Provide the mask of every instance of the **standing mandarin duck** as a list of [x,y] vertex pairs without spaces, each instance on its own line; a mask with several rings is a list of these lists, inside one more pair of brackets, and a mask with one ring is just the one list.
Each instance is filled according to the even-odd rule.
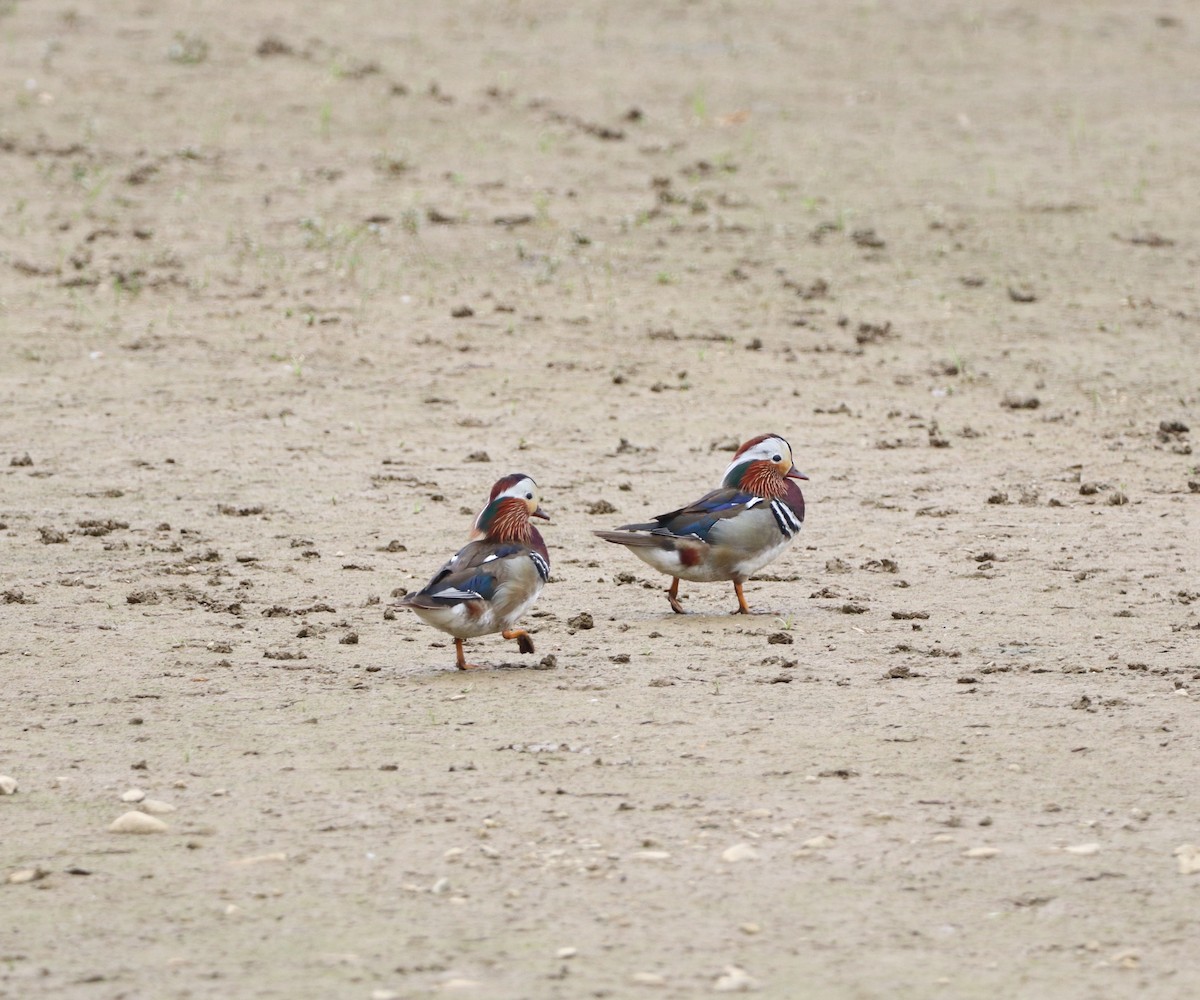
[[549,560],[545,543],[529,518],[549,519],[539,506],[540,497],[536,483],[529,476],[517,473],[502,478],[492,487],[488,502],[475,520],[468,544],[455,554],[420,592],[408,595],[394,606],[413,610],[424,621],[454,637],[457,668],[463,670],[475,668],[465,660],[462,640],[498,632],[506,639],[516,640],[521,653],[533,653],[534,645],[526,630],[513,627],[535,601],[549,576]]
[[725,474],[721,486],[688,506],[655,517],[651,523],[625,525],[616,531],[595,531],[600,538],[623,545],[656,570],[673,577],[667,596],[673,612],[684,613],[678,594],[680,579],[696,582],[732,581],[739,606],[734,613],[750,614],[741,585],[759,569],[780,555],[801,529],[805,511],[802,493],[792,480],[809,478],[794,467],[790,444],[779,435],[761,435],[742,444]]

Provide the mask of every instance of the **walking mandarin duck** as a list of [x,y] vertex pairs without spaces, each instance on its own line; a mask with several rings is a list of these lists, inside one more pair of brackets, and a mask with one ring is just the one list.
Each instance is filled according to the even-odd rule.
[[807,480],[807,476],[795,469],[790,444],[779,435],[769,434],[752,438],[740,447],[726,471],[721,486],[688,506],[657,516],[651,522],[626,525],[618,529],[594,532],[602,539],[625,546],[646,563],[673,579],[666,595],[673,611],[685,613],[679,598],[679,580],[694,582],[732,581],[739,606],[734,613],[751,613],[741,587],[754,573],[780,555],[801,529],[805,511],[803,495],[793,480]]
[[533,641],[525,630],[514,626],[533,604],[549,576],[549,559],[545,543],[529,518],[549,519],[539,506],[540,496],[535,480],[519,472],[500,479],[492,488],[487,503],[476,519],[468,543],[444,565],[421,591],[405,596],[394,606],[411,609],[420,619],[454,637],[458,670],[474,669],[465,659],[462,640],[500,632],[504,639],[516,640],[521,653],[534,653]]

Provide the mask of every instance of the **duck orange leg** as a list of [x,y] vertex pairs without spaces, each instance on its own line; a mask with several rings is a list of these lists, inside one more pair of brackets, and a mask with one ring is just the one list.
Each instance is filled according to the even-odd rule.
[[671,585],[667,592],[668,600],[673,612],[684,615],[685,611],[678,597],[678,593],[680,580],[678,577],[673,577]]
[[750,614],[751,610],[748,605],[744,596],[741,582],[734,581],[734,589],[740,606],[732,613],[737,614]]
[[504,639],[511,640],[517,640],[519,651],[526,654],[534,652],[534,645],[532,639],[524,629],[514,629],[512,630],[504,630],[500,633]]
[[462,639],[455,638],[456,660],[456,665],[458,670],[467,670],[478,669],[477,666],[467,663],[465,659]]

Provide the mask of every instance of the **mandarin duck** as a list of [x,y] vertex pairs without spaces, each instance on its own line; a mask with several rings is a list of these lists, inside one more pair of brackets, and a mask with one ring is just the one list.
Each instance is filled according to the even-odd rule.
[[653,568],[673,578],[667,594],[673,612],[684,613],[678,594],[680,579],[692,582],[732,581],[739,606],[733,613],[751,613],[742,590],[743,583],[762,567],[780,555],[801,529],[805,511],[802,493],[792,480],[809,478],[794,467],[790,444],[779,435],[768,434],[753,438],[740,447],[726,471],[721,486],[688,506],[657,516],[651,522],[627,525],[615,530],[594,532],[602,539],[625,546]]
[[532,478],[518,472],[498,480],[492,488],[487,503],[476,519],[467,545],[455,554],[419,592],[405,596],[394,606],[411,609],[420,619],[454,637],[458,670],[474,669],[465,659],[462,640],[498,632],[506,639],[516,640],[521,653],[534,653],[533,641],[525,630],[513,626],[533,604],[550,574],[548,552],[540,534],[530,521],[531,517],[549,519],[540,507],[538,487]]

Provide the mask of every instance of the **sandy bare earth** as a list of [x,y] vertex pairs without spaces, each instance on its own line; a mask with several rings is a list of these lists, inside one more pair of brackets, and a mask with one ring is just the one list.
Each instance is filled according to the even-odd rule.
[[[1179,0],[844,2],[184,2],[0,0],[0,769],[19,789],[0,798],[0,998],[679,998],[745,990],[780,998],[1192,998],[1199,994],[1200,825],[1200,197],[1200,10]],[[715,485],[737,442],[766,431],[786,435],[810,478],[801,540],[746,587],[755,618],[731,617],[732,587],[684,584],[687,616],[673,615],[650,568],[590,533],[674,508]],[[520,470],[542,485],[553,576],[531,616],[535,655],[493,636],[469,644],[482,671],[457,673],[448,638],[389,606],[460,545],[493,480]],[[114,819],[139,808],[168,827],[144,836],[108,832]]]

